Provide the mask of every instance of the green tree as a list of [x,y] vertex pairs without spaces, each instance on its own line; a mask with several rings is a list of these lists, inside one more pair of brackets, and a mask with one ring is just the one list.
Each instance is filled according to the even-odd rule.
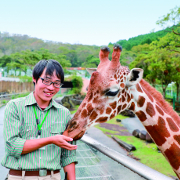
[[63,68],[71,66],[71,63],[67,60],[65,55],[50,53],[49,50],[45,49],[42,49],[37,51],[24,50],[26,51],[17,52],[8,56],[4,56],[1,58],[2,60],[0,64],[1,67],[7,66],[7,70],[13,69],[15,71],[15,75],[17,75],[16,71],[18,70],[19,72],[23,71],[27,76],[27,72],[30,68],[32,70],[35,64],[39,61],[43,59],[47,60],[50,59],[54,59],[58,61],[62,66]]
[[[169,83],[176,79],[176,83],[179,76],[176,75],[180,73],[175,69],[180,66],[179,65],[180,61],[179,60],[179,56],[176,52],[172,50],[174,47],[173,45],[174,37],[173,40],[171,35],[167,34],[167,35],[157,41],[153,41],[150,45],[147,46],[143,45],[133,49],[131,50],[138,50],[139,53],[135,60],[130,64],[131,68],[135,67],[139,67],[143,69],[144,71],[144,78],[150,82],[154,87],[156,83],[157,83],[161,84],[163,91],[163,95],[165,98],[165,92],[167,87]],[[145,51],[142,50],[144,49]]]
[[27,70],[30,69],[32,69],[37,62],[41,59],[41,56],[37,53],[33,51],[27,50],[25,51],[21,51],[21,53],[18,52],[10,55],[10,56],[13,60],[14,61],[7,65],[9,66],[15,70],[16,71],[18,69],[20,71],[26,72],[24,73],[27,74]]
[[166,52],[164,53],[169,53],[169,58],[170,62],[169,63],[171,66],[171,70],[169,69],[165,70],[173,73],[169,73],[170,76],[171,74],[171,81],[172,81],[176,82],[177,92],[177,101],[179,97],[179,88],[180,84],[179,80],[180,76],[180,36],[172,32],[170,33],[169,33],[165,36],[164,37],[159,39],[159,41],[155,41],[151,44],[153,44],[152,49],[156,48],[161,49],[162,49]]
[[168,33],[167,35],[162,38],[161,37],[158,41],[154,41],[152,44],[156,45],[156,48],[162,49],[166,49],[168,51],[173,52],[180,53],[180,36],[175,35],[174,33]]
[[[176,6],[175,8],[170,10],[170,12],[163,16],[156,22],[157,24],[162,26],[163,27],[169,27],[173,25],[173,26],[178,25],[180,25],[180,7]],[[174,29],[171,30],[174,31]]]
[[145,79],[155,87],[157,80],[156,82],[157,74],[157,67],[154,66],[150,68],[150,64],[153,63],[154,63],[153,53],[148,52],[150,53],[146,54],[142,54],[144,53],[138,55],[133,62],[129,64],[130,69],[134,68],[135,67],[142,68],[144,72],[143,76],[144,78]]
[[[168,31],[171,32],[176,36],[180,37],[180,7],[178,7],[176,6],[175,8],[170,10],[171,11],[162,17],[161,18],[161,19],[156,22],[159,25],[163,27],[167,27],[172,26],[172,28]],[[174,40],[173,45],[176,48],[178,48],[178,52],[180,53],[180,41],[176,41],[176,43]]]
[[89,55],[86,59],[84,63],[83,62],[82,67],[91,68],[95,68],[99,65],[100,61],[99,58],[94,57],[93,55]]
[[4,67],[2,68],[6,67],[6,64],[11,62],[12,60],[12,58],[10,56],[6,55],[5,55],[1,57],[0,60],[0,67]]
[[66,67],[70,67],[71,65],[70,61],[66,59],[66,57],[67,56],[63,55],[60,54],[56,56],[55,59],[56,60],[60,63],[63,68]]
[[121,53],[120,60],[121,65],[125,66],[129,66],[129,65],[133,60],[134,62],[134,60],[136,57],[137,56],[136,53],[135,53],[132,51],[128,51],[125,49],[123,49]]
[[36,51],[35,52],[39,54],[41,56],[40,59],[40,60],[45,59],[43,60],[54,59],[56,58],[56,54],[52,53],[47,49],[41,48],[40,50]]
[[172,60],[173,60],[174,66],[174,74],[172,78],[173,82],[175,82],[176,87],[177,101],[179,100],[180,85],[180,55],[177,53],[175,53]]
[[59,48],[59,52],[61,55],[65,55],[67,60],[69,60],[72,66],[73,67],[77,67],[78,66],[77,61],[77,52],[75,50],[69,49],[65,47],[61,47]]
[[175,70],[175,72],[178,72],[173,76],[173,80],[176,84],[177,94],[177,100],[179,99],[180,83],[180,48],[180,7],[175,7],[175,8],[170,10],[170,12],[166,15],[164,15],[161,19],[157,21],[157,24],[161,25],[163,27],[168,27],[168,26],[173,24],[173,26],[171,32],[173,32],[169,35],[173,40],[169,41],[169,43],[167,45],[168,49],[175,52],[175,56],[173,60],[174,60],[175,64],[174,66],[176,67]]
[[167,89],[168,84],[172,82],[172,77],[174,74],[174,68],[172,60],[172,54],[167,51],[164,49],[157,49],[153,51],[153,57],[150,61],[150,63],[148,67],[149,70],[152,71],[152,74],[155,74],[157,79],[158,79],[160,84],[161,84],[163,91],[163,95],[165,98],[166,87]]

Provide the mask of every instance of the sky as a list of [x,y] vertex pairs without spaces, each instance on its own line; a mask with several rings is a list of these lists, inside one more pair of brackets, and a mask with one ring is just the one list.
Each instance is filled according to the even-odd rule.
[[8,32],[11,34],[20,34],[38,38],[45,40],[66,43],[75,44],[94,45],[101,46],[116,42],[123,39],[129,40],[128,39],[142,34],[146,34],[151,32],[161,30],[161,26],[156,25],[156,21],[168,13],[177,6],[180,6],[180,0],[106,0],[0,0],[0,32]]

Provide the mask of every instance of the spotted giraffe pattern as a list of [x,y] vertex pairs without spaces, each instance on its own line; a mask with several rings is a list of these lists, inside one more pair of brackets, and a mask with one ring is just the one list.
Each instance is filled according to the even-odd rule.
[[136,105],[134,105],[134,111],[153,139],[156,144],[163,154],[167,159],[173,168],[179,178],[180,170],[180,131],[179,127],[180,123],[180,119],[179,117],[162,97],[162,95],[153,88],[146,82],[142,79],[139,84],[136,85],[136,90],[134,93],[139,97]]
[[113,50],[111,62],[108,58],[109,52],[109,48],[102,48],[99,54],[100,63],[96,71],[92,73],[87,94],[73,118],[69,123],[67,129],[64,133],[65,134],[75,139],[80,139],[88,128],[96,124],[105,122],[111,119],[124,110],[129,109],[133,111],[137,116],[145,127],[152,138],[171,165],[178,177],[180,177],[180,118],[163,98],[161,94],[158,92],[145,81],[142,79],[143,69],[135,68],[130,71],[127,67],[121,66],[119,61],[121,49],[119,46],[115,46]]

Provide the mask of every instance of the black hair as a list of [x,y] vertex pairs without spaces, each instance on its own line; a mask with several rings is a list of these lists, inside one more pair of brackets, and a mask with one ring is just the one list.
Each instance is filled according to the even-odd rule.
[[36,83],[46,67],[46,71],[45,74],[48,75],[52,76],[54,71],[55,71],[56,75],[61,81],[62,84],[64,81],[64,72],[62,67],[59,62],[55,61],[57,60],[49,59],[51,60],[42,60],[37,63],[34,67],[33,72],[33,76],[36,80]]

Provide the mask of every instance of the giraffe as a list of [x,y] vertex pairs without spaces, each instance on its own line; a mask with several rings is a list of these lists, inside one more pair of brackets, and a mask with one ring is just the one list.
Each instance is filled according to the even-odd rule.
[[119,60],[122,49],[119,45],[113,47],[112,60],[110,61],[108,57],[110,51],[108,47],[102,48],[99,53],[100,63],[96,69],[90,69],[87,71],[91,72],[91,78],[86,96],[74,116],[69,122],[66,129],[63,134],[73,138],[75,140],[80,139],[84,134],[87,129],[96,124],[105,122],[111,119],[126,109],[132,110],[137,116],[145,127],[147,131],[170,164],[177,175],[180,179],[180,118],[176,112],[172,108],[163,98],[161,94],[152,87],[143,79],[143,70],[139,68],[135,68],[131,70],[127,67],[121,66]]

